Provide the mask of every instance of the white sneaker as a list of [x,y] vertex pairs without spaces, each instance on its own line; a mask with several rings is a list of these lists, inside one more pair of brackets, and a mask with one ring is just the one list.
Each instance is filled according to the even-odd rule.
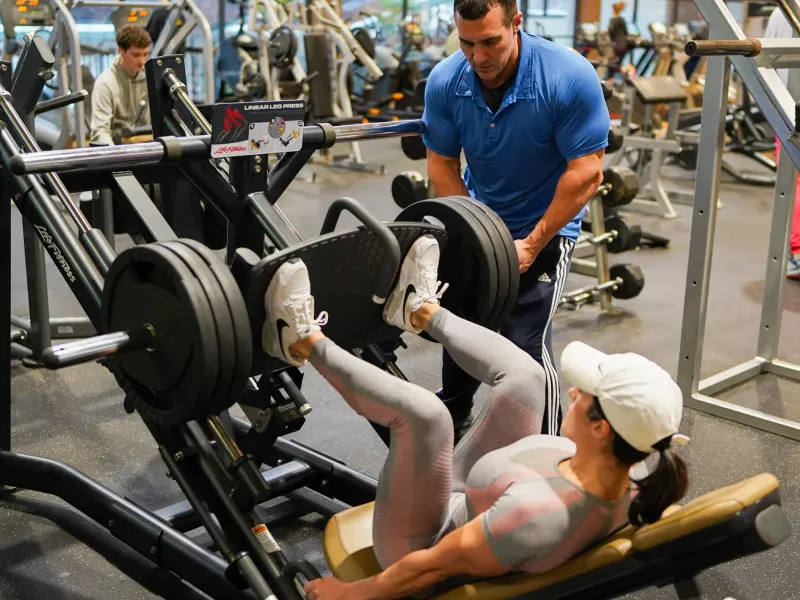
[[411,247],[402,264],[397,282],[386,301],[383,312],[384,320],[389,324],[409,332],[417,334],[422,331],[412,326],[410,322],[410,315],[421,307],[425,302],[437,303],[450,284],[446,284],[438,291],[441,282],[437,281],[440,250],[437,240],[428,234],[417,239]]
[[262,331],[262,347],[267,354],[298,367],[303,366],[308,361],[292,356],[289,352],[289,347],[298,340],[318,331],[327,323],[328,317],[327,312],[322,312],[315,320],[314,315],[314,299],[311,293],[311,287],[307,267],[301,259],[292,259],[282,265],[275,273],[268,286],[265,296],[266,319]]

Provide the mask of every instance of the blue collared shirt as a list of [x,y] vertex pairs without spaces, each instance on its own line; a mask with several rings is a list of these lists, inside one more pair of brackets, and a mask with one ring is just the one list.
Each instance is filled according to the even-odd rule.
[[[427,129],[423,139],[427,148],[445,157],[458,157],[463,149],[467,163],[464,179],[470,195],[491,207],[505,222],[515,239],[526,237],[540,220],[553,199],[558,181],[567,168],[567,162],[607,147],[610,118],[596,70],[584,57],[565,48],[530,34],[521,33],[520,62],[515,81],[495,115],[486,105],[476,75],[460,51],[440,62],[432,71],[426,84],[424,119]],[[578,238],[582,212],[559,233],[573,240]]]

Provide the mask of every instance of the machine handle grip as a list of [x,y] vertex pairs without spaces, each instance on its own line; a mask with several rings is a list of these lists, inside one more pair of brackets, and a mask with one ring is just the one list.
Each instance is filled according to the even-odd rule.
[[379,275],[373,291],[373,301],[378,304],[383,304],[388,296],[393,282],[400,266],[401,254],[399,243],[388,227],[366,211],[362,205],[352,198],[346,197],[338,199],[332,203],[326,215],[320,234],[324,235],[333,231],[340,215],[343,210],[347,210],[357,218],[378,237],[387,251],[389,264]]
[[689,57],[702,56],[728,56],[739,55],[749,57],[754,57],[761,53],[762,47],[760,40],[756,39],[749,39],[747,40],[721,41],[722,40],[693,40],[686,43],[685,48],[685,52]]

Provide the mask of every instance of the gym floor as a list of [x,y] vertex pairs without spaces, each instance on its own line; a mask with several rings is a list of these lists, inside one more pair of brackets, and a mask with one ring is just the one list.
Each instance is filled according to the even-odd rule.
[[[12,369],[12,449],[67,462],[110,488],[153,510],[184,499],[175,483],[165,477],[166,469],[138,415],[127,415],[122,408],[123,395],[108,372],[94,363],[60,371],[32,370],[14,362]],[[200,598],[200,594],[127,549],[103,529],[56,500],[37,493],[23,492],[0,504],[0,599],[42,598],[49,600]],[[644,354],[676,375],[691,221],[688,207],[679,206],[680,218],[668,221],[635,213],[628,220],[672,240],[669,249],[646,249],[612,258],[612,262],[630,262],[641,265],[647,282],[639,298],[616,302],[615,315],[602,315],[594,305],[558,313],[552,329],[557,357],[566,343],[579,338],[606,351],[632,351]],[[755,352],[773,190],[740,185],[725,176],[720,193],[726,207],[719,213],[702,376],[708,376],[753,357]],[[784,507],[791,523],[800,523],[800,444],[687,409],[682,431],[693,439],[682,452],[691,465],[690,498],[762,472],[774,473],[780,480]],[[362,153],[388,167],[383,176],[316,166],[317,183],[294,182],[279,204],[305,237],[317,234],[330,200],[348,195],[360,201],[379,218],[391,221],[398,212],[390,197],[390,181],[398,171],[425,168],[404,158],[396,140],[362,143]],[[291,436],[376,477],[387,451],[367,422],[354,413],[313,369],[307,369],[303,391],[315,409],[302,431]],[[796,597],[796,557],[800,551],[800,542],[796,534],[774,550],[713,569],[699,578],[709,598],[745,600],[789,600]],[[800,419],[797,385],[769,376],[736,388],[721,398],[792,419]],[[323,518],[313,515],[274,531],[290,557],[305,557],[324,570],[321,546]],[[397,362],[410,379],[431,390],[439,387],[439,346],[414,338]],[[780,354],[782,359],[800,363],[800,341],[792,332],[800,331],[800,282],[787,282]],[[28,312],[19,215],[12,207],[12,312],[23,317]],[[81,310],[52,264],[47,262],[52,316],[79,316]],[[692,189],[694,174],[668,167],[669,187]],[[644,590],[628,598],[656,600],[676,597],[671,588]],[[117,549],[112,556],[103,556],[93,548],[103,542]],[[571,275],[567,289],[588,284],[586,279]],[[120,235],[118,245],[130,243]],[[352,224],[345,215],[342,227]]]

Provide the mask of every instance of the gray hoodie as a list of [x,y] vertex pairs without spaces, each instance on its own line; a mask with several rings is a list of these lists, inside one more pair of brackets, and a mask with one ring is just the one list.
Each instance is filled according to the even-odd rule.
[[120,67],[120,55],[116,55],[109,68],[100,75],[95,82],[92,94],[92,110],[90,126],[92,142],[114,145],[114,138],[121,137],[122,126],[141,126],[150,124],[149,106],[145,108],[138,120],[134,122],[140,110],[140,103],[143,99],[147,104],[148,98],[145,72],[141,72],[132,78]]

